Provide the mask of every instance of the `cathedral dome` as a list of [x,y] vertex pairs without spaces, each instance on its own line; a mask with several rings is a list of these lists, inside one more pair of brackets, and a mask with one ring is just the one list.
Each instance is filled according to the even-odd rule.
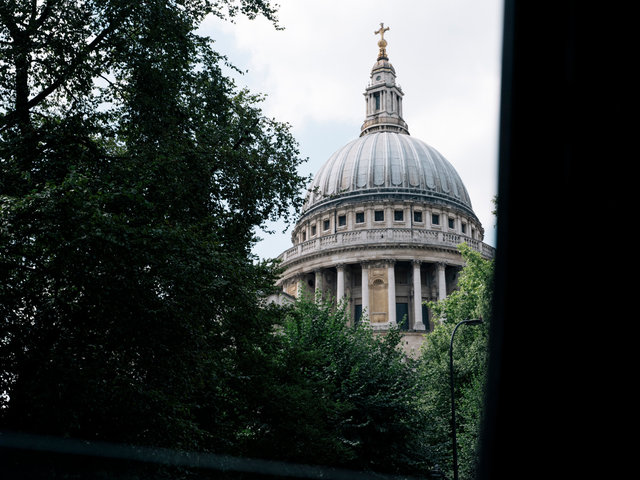
[[354,323],[365,317],[372,328],[381,331],[397,327],[403,329],[403,346],[408,351],[419,347],[425,332],[433,330],[435,317],[424,302],[442,300],[457,288],[458,274],[465,262],[458,247],[463,242],[486,258],[493,258],[493,249],[482,242],[485,231],[473,210],[468,192],[454,167],[434,148],[409,134],[409,128],[403,117],[403,91],[396,82],[396,73],[387,56],[384,33],[390,29],[381,23],[374,35],[380,35],[378,58],[371,71],[370,80],[364,92],[365,114],[359,137],[335,151],[317,172],[309,188],[304,207],[291,235],[292,245],[278,257],[283,273],[278,283],[283,292],[274,301],[287,302],[307,294],[316,299],[343,301]]
[[310,186],[304,213],[341,201],[375,196],[379,197],[390,196],[398,199],[405,198],[418,199],[432,203],[456,207],[474,216],[469,195],[460,177],[454,167],[434,148],[422,141],[407,134],[385,131],[381,131],[361,136],[337,150],[319,170]]
[[468,193],[455,168],[434,148],[422,141],[410,136],[408,126],[403,117],[403,91],[396,82],[396,73],[387,56],[384,34],[389,28],[381,24],[381,28],[374,33],[381,35],[378,58],[371,71],[369,83],[364,92],[366,113],[360,136],[335,152],[319,170],[310,186],[302,214],[302,218],[341,204],[391,200],[396,201],[423,202],[442,207],[455,209],[476,220]]

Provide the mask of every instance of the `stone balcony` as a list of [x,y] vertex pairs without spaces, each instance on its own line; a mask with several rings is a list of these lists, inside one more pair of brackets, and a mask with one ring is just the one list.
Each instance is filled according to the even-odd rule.
[[278,258],[284,265],[310,255],[341,248],[365,248],[369,246],[389,244],[389,246],[398,246],[409,245],[438,248],[447,247],[455,248],[464,241],[473,249],[479,252],[486,258],[493,258],[495,254],[495,249],[479,240],[473,239],[465,235],[437,230],[431,230],[404,228],[376,228],[342,232],[321,236],[298,244],[282,253]]

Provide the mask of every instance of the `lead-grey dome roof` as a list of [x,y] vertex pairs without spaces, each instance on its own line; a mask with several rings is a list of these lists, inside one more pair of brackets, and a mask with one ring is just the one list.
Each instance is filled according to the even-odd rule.
[[475,217],[467,190],[456,170],[437,150],[420,140],[405,134],[382,131],[361,136],[337,150],[319,170],[310,186],[305,208],[305,213],[318,207],[346,199],[371,196],[418,197],[422,200],[429,200],[439,204],[448,204],[463,209]]

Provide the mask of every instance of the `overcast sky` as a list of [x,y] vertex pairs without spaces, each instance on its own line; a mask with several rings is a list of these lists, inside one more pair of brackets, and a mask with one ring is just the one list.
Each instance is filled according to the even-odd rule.
[[[396,71],[398,83],[404,91],[403,112],[411,135],[424,141],[444,155],[459,173],[470,195],[473,209],[485,228],[485,243],[495,246],[495,222],[492,199],[497,193],[498,134],[502,35],[502,1],[493,0],[279,0],[279,23],[285,30],[278,31],[264,19],[248,20],[240,17],[233,24],[212,18],[205,21],[201,31],[216,41],[215,48],[246,73],[242,76],[235,76],[237,84],[268,96],[262,106],[265,114],[292,125],[292,133],[300,145],[301,155],[310,159],[301,167],[300,174],[315,174],[332,153],[359,136],[365,113],[363,94],[378,53],[378,36],[374,34],[382,22],[391,29],[385,35],[389,59]],[[283,235],[281,225],[275,225],[277,234],[259,234],[263,239],[253,250],[261,258],[274,258],[291,246],[291,228]]]

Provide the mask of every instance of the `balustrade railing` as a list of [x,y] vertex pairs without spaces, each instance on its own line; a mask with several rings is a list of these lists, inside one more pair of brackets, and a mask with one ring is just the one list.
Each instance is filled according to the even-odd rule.
[[435,230],[427,230],[403,228],[380,228],[378,229],[365,229],[354,231],[336,233],[309,240],[296,245],[282,253],[279,258],[285,262],[313,253],[342,246],[367,245],[385,243],[393,243],[400,244],[405,243],[455,247],[461,243],[466,242],[470,247],[486,256],[494,256],[495,252],[494,248],[482,242],[460,234]]

